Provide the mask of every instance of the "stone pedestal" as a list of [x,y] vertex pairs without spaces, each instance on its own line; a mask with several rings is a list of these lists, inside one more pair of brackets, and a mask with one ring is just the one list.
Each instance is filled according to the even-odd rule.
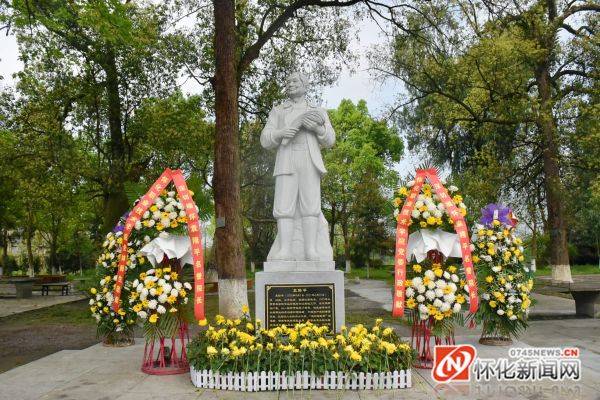
[[[344,273],[333,269],[333,263],[313,262],[316,265],[303,265],[311,262],[293,261],[291,262],[265,262],[265,272],[259,272],[255,274],[255,306],[256,318],[261,320],[264,327],[269,328],[284,324],[289,326],[302,322],[310,321],[317,325],[325,325],[338,331],[345,322]],[[298,268],[311,268],[311,270],[298,270]]]

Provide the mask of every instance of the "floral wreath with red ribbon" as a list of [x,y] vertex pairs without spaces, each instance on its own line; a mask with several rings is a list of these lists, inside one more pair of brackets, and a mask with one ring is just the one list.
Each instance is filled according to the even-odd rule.
[[471,246],[468,228],[461,212],[454,203],[447,190],[441,182],[436,169],[417,169],[414,183],[397,217],[395,260],[395,279],[392,316],[397,317],[404,316],[405,300],[405,292],[407,257],[407,249],[409,234],[409,226],[411,222],[411,215],[416,203],[418,195],[426,181],[430,183],[433,190],[443,204],[447,214],[453,221],[452,225],[459,238],[463,264],[469,295],[470,306],[469,311],[472,315],[477,311],[479,301],[477,293],[477,283],[471,255]]
[[194,293],[194,317],[200,321],[205,319],[204,300],[204,259],[201,236],[201,231],[198,212],[181,170],[166,169],[154,183],[146,194],[140,198],[127,217],[123,231],[123,239],[118,261],[117,280],[114,287],[114,297],[113,308],[116,313],[119,309],[122,289],[127,268],[128,254],[128,242],[135,225],[152,205],[154,201],[172,181],[184,207],[187,219],[187,230],[190,240],[192,252],[194,279],[193,289]]

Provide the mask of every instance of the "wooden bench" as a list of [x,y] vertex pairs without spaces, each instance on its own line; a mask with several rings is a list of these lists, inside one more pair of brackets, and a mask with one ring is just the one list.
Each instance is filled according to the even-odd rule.
[[536,279],[544,283],[545,287],[561,293],[570,293],[575,301],[576,315],[596,318],[600,318],[600,274],[596,275],[579,275],[573,276],[573,282],[555,282],[549,277],[538,277]]
[[42,283],[41,286],[41,292],[42,296],[47,295],[49,295],[50,288],[56,287],[60,287],[61,291],[61,295],[65,296],[69,295],[70,287],[70,283],[68,282],[54,282],[52,283]]

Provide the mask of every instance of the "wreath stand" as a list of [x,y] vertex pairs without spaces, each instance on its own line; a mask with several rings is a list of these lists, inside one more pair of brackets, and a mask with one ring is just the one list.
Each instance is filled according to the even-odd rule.
[[[431,343],[433,338],[433,345],[454,345],[455,341],[453,327],[448,336],[442,337],[432,335],[432,328],[435,322],[434,318],[430,317],[424,320],[420,319],[418,311],[413,311],[408,314],[412,326],[411,333],[411,345],[417,352],[417,356],[414,363],[414,368],[427,369],[433,368],[433,353]],[[443,263],[443,254],[436,250],[430,250],[427,254],[427,258],[434,263]]]
[[[175,333],[170,338],[161,336],[152,340],[146,339],[143,360],[141,369],[144,373],[152,375],[168,375],[181,374],[189,372],[189,365],[187,357],[186,348],[190,340],[188,326],[186,322],[179,319]],[[170,266],[180,277],[182,273],[182,267],[178,259],[169,259],[165,256],[162,262],[163,267]]]

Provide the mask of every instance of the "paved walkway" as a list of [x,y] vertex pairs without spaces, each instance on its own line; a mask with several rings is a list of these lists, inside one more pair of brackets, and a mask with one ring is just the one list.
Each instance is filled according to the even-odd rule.
[[51,306],[80,300],[85,298],[86,296],[80,294],[63,296],[59,294],[53,294],[52,292],[47,296],[41,296],[41,294],[34,292],[32,297],[27,299],[7,298],[0,298],[0,318],[15,314],[47,307]]
[[[147,376],[139,370],[143,349],[142,339],[138,339],[137,345],[126,348],[106,348],[98,344],[83,350],[66,350],[0,374],[0,399],[45,399],[84,399],[88,400],[115,399],[211,399],[258,399],[262,400],[302,398],[311,399],[417,399],[492,399],[531,400],[560,399],[577,400],[600,399],[600,320],[594,319],[532,320],[528,330],[512,347],[558,347],[577,346],[581,349],[582,377],[580,381],[525,383],[493,382],[438,386],[434,385],[429,370],[413,369],[413,388],[391,391],[317,391],[269,393],[241,393],[196,389],[191,385],[188,374],[173,376]],[[373,302],[389,308],[391,292],[389,285],[383,282],[362,280],[359,284],[348,282],[347,289]],[[508,347],[482,346],[477,342],[480,330],[457,330],[457,342],[476,345],[479,357],[488,358],[508,357]],[[545,295],[537,306],[559,304],[566,309],[570,304]]]

